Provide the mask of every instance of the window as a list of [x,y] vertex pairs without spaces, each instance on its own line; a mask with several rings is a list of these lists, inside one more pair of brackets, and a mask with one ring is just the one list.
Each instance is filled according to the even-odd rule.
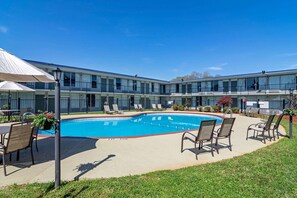
[[114,92],[114,79],[110,79],[108,80],[109,86],[108,91],[110,92]]
[[146,93],[149,94],[149,83],[147,83],[146,86]]
[[231,92],[237,92],[237,81],[231,81]]
[[103,78],[101,78],[101,92],[106,92],[107,90],[107,79]]
[[64,73],[64,86],[73,86],[74,88],[75,84],[75,73],[65,72]]
[[226,92],[224,93],[229,92],[229,82],[228,81],[224,81],[223,84],[223,92]]
[[133,80],[133,88],[132,86],[133,90],[133,91],[137,91],[137,81],[135,80]]
[[64,72],[64,86],[70,86],[70,73],[68,72]]
[[186,94],[186,85],[182,85],[182,93],[185,94]]
[[97,76],[96,75],[92,75],[92,88],[97,88]]
[[247,84],[246,82],[247,86],[247,90],[258,90],[259,86],[258,78],[247,78],[246,80]]
[[187,93],[192,93],[192,84],[187,84]]
[[71,86],[74,87],[75,87],[75,73],[71,73]]
[[197,82],[197,92],[201,92],[201,82]]
[[179,84],[176,84],[176,93],[179,93]]
[[151,83],[151,92],[154,92],[154,83]]
[[95,94],[87,94],[86,97],[87,107],[95,107]]
[[121,79],[120,78],[116,78],[116,88],[117,90],[121,90]]
[[211,90],[212,91],[218,91],[219,86],[218,85],[218,81],[212,81],[211,85],[212,83]]

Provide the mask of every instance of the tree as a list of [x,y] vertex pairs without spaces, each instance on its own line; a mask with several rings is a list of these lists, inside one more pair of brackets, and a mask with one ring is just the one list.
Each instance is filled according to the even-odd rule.
[[[209,78],[214,76],[211,75],[207,72],[203,72],[201,73],[193,71],[191,74],[182,76],[179,76],[171,80],[173,81],[188,80],[192,80],[202,78]],[[218,76],[217,74],[216,76]]]
[[224,106],[222,107],[228,106],[234,103],[233,102],[233,101],[231,97],[229,96],[222,96],[217,102],[217,104],[222,105]]

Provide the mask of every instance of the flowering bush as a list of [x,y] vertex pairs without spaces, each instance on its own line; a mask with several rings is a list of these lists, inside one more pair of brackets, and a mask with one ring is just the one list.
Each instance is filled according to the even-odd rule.
[[228,106],[234,103],[233,102],[233,101],[231,97],[229,96],[222,96],[217,102],[217,104],[222,105],[224,106],[222,107]]
[[32,125],[41,128],[39,129],[44,129],[49,127],[52,128],[56,122],[56,119],[55,114],[51,113],[53,112],[48,112],[46,111],[36,115],[33,120]]

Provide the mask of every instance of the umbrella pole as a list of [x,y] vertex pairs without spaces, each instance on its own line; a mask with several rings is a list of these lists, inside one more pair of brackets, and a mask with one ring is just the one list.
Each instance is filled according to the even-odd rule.
[[12,109],[11,108],[11,94],[9,89],[8,94],[8,110]]

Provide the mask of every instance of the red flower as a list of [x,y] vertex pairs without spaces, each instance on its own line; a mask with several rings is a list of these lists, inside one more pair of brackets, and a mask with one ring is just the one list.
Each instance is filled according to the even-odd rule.
[[52,116],[47,116],[47,119],[50,119],[51,117]]
[[46,115],[48,113],[46,112],[42,113]]

